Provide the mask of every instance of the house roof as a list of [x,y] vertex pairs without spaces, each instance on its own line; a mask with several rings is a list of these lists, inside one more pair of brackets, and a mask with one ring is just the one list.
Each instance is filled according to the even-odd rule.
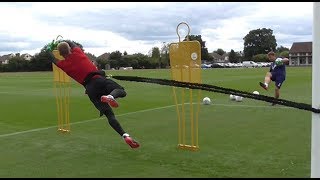
[[225,53],[220,57],[224,58],[228,56],[228,55],[229,54]]
[[312,42],[294,42],[291,47],[289,51],[289,53],[312,53]]
[[33,57],[33,56],[27,53],[25,53],[21,55],[22,58],[26,58],[27,56],[32,57]]
[[8,55],[6,55],[0,56],[0,61],[2,61],[2,62],[9,59],[10,58],[10,54]]
[[217,59],[221,59],[224,58],[220,55],[214,52],[213,53],[209,53],[211,56]]

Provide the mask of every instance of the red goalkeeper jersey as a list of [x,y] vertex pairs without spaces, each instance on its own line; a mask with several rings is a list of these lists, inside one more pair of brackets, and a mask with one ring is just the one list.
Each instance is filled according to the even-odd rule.
[[78,82],[78,83],[83,84],[84,80],[88,74],[94,71],[97,71],[98,69],[79,47],[76,47],[71,50],[71,54],[66,57],[65,60],[62,60],[57,62],[57,66],[60,68],[67,74],[72,78]]

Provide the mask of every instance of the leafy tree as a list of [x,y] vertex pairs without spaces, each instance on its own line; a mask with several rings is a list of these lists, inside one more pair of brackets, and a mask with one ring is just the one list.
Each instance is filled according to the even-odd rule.
[[286,51],[289,51],[289,48],[282,46],[278,47],[277,46],[276,52],[279,53]]
[[232,48],[229,54],[229,60],[231,63],[235,63],[238,62],[239,59],[238,59],[237,55],[233,49]]
[[97,61],[96,59],[98,69],[103,69],[107,66],[105,65],[108,64],[108,60],[106,59],[101,58],[97,58]]
[[7,64],[8,70],[8,71],[12,72],[16,72],[27,71],[28,69],[28,61],[24,60],[20,55],[21,54],[17,53],[16,56],[13,57],[9,59],[9,63]]
[[52,62],[50,60],[50,56],[48,52],[43,50],[44,51],[42,51],[34,56],[30,61],[30,70],[33,71],[51,71],[52,69]]
[[124,56],[128,55],[128,54],[125,50],[123,54]]
[[136,53],[132,55],[131,54],[131,59],[133,59],[137,60],[138,63],[137,68],[141,69],[145,69],[149,68],[147,69],[151,68],[151,64],[149,60],[150,57],[147,55],[145,55],[141,53]]
[[[200,43],[201,51],[201,60],[208,60],[210,59],[209,56],[208,50],[205,45],[206,41],[203,41],[201,35],[190,35],[189,37],[189,41],[193,41],[196,40]],[[184,40],[185,41],[187,41],[187,35]]]
[[282,51],[279,55],[279,56],[289,58],[289,51]]
[[158,64],[158,67],[161,68],[161,64],[160,53],[160,49],[157,47],[153,47],[152,49],[151,60],[151,64]]
[[114,68],[117,69],[119,68],[118,61],[117,60],[109,59],[106,64],[109,64],[110,66],[110,68]]
[[135,69],[136,69],[140,68],[138,66],[138,59],[135,58],[135,55],[127,55],[122,57],[123,61],[127,63],[126,67],[127,65],[127,67],[131,67]]
[[153,47],[152,49],[152,53],[151,57],[156,59],[160,58],[160,51],[158,47]]
[[120,59],[119,61],[118,59],[118,66],[121,67],[126,67],[130,66],[129,63],[126,58],[123,58],[123,55]]
[[252,59],[253,56],[259,54],[265,54],[271,50],[275,50],[275,49],[277,45],[275,36],[273,34],[273,30],[264,28],[260,29],[252,30],[243,38],[244,40],[244,58],[247,59]]
[[215,51],[213,52],[216,53],[222,56],[222,55],[226,53],[223,49],[219,48]]
[[267,54],[258,54],[253,56],[253,61],[258,62],[267,62],[268,60]]
[[95,55],[88,52],[85,53],[88,58],[92,61],[96,61],[97,59],[97,57]]
[[119,51],[115,51],[110,53],[109,59],[116,60],[120,60],[122,56],[122,53]]
[[170,44],[168,43],[166,44],[164,43],[161,49],[161,67],[164,68],[168,66],[169,66],[170,62],[169,57],[169,52]]

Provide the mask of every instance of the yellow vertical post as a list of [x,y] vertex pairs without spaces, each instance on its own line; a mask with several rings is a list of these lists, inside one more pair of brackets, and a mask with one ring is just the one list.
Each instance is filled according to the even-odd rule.
[[[71,82],[71,78],[63,71],[53,63],[52,62],[53,76],[53,80],[55,92],[57,109],[58,127],[58,131],[61,132],[70,132],[70,98]],[[59,60],[64,60],[64,59],[59,53],[57,50],[53,50],[53,53],[55,57]]]
[[[189,41],[189,37],[190,29],[188,24],[184,22],[177,25],[177,32],[179,39],[179,43],[171,43],[169,50],[171,72],[171,76],[173,80],[184,82],[201,83],[201,47],[199,41]],[[178,87],[173,87],[173,93],[178,119],[178,148],[192,150],[194,151],[199,149],[198,136],[198,127],[200,107],[200,102],[201,90],[195,90]],[[188,34],[185,41],[180,42],[180,36],[178,32],[178,27],[184,23],[188,28]],[[189,90],[189,94],[184,92]],[[189,98],[189,102],[184,101]],[[194,106],[196,106],[196,111],[194,110]],[[193,91],[197,91],[197,93],[193,93]]]

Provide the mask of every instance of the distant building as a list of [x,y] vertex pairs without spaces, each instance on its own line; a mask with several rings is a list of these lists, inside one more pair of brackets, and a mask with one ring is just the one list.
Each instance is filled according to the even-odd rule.
[[1,56],[0,57],[0,63],[3,64],[8,64],[9,63],[9,59],[12,59],[10,58],[15,57],[15,54],[13,53],[9,54]]
[[293,66],[312,65],[312,42],[294,42],[291,47],[289,51],[289,65]]
[[213,57],[213,61],[216,63],[222,63],[229,62],[229,57],[227,53],[223,54],[222,56],[214,52],[213,53],[209,53],[209,55]]
[[27,53],[23,54],[22,53],[21,57],[26,60],[29,61],[30,61],[33,56]]
[[[3,64],[8,64],[10,59],[16,56],[19,56],[19,54],[19,53],[16,54],[12,53],[11,54],[7,54],[7,55],[0,56],[0,63]],[[21,57],[25,60],[30,61],[33,56],[27,53],[20,55],[20,58]]]

